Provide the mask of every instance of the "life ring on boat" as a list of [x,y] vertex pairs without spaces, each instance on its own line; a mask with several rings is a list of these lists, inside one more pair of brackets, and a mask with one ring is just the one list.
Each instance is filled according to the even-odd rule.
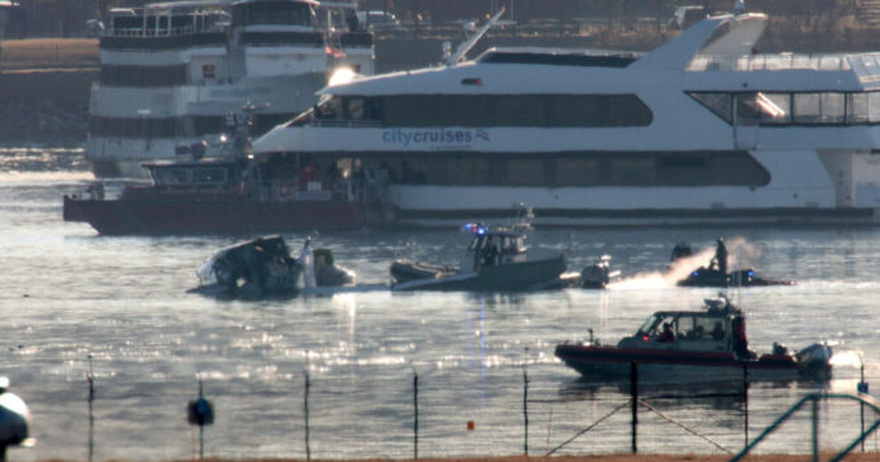
[[279,196],[284,199],[290,198],[292,194],[292,189],[290,184],[285,182],[286,183],[281,183],[279,186]]

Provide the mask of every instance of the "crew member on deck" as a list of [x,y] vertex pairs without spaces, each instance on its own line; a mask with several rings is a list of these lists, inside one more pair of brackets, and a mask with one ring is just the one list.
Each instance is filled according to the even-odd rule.
[[484,249],[483,265],[494,265],[498,264],[499,250],[497,246],[494,241],[492,236],[489,236],[487,240],[486,245]]
[[716,242],[716,251],[715,256],[712,263],[723,276],[727,274],[728,253],[722,237],[719,237]]
[[672,327],[671,323],[667,322],[663,324],[663,329],[658,338],[658,342],[675,342],[675,336]]

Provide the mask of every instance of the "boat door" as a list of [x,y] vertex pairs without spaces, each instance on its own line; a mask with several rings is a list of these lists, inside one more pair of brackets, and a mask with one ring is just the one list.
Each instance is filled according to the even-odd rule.
[[732,124],[733,128],[733,142],[735,149],[746,150],[751,150],[757,148],[757,137],[760,119],[760,111],[755,104],[755,93],[749,93],[747,94],[739,94],[734,97]]

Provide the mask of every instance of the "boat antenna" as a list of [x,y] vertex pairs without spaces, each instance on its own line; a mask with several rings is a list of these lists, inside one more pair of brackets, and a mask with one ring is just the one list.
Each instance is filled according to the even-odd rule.
[[490,28],[494,26],[505,11],[505,7],[501,7],[501,9],[494,15],[467,40],[461,44],[453,54],[446,59],[446,65],[449,66],[453,65],[463,60],[465,56],[487,32]]
[[231,147],[233,151],[233,156],[251,158],[253,157],[253,151],[252,140],[250,131],[253,123],[254,112],[260,111],[269,107],[270,103],[255,104],[248,100],[239,111],[232,111],[227,114],[227,125],[232,132]]

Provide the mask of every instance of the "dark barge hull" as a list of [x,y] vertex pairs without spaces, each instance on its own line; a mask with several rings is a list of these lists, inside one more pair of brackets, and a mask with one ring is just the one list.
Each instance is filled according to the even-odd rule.
[[179,199],[164,201],[74,199],[65,195],[63,207],[64,221],[87,222],[102,235],[139,235],[238,234],[323,230],[355,230],[367,227],[380,227],[391,223],[392,217],[389,211],[377,204],[366,205],[361,203],[314,201],[259,202],[245,200],[205,201]]

